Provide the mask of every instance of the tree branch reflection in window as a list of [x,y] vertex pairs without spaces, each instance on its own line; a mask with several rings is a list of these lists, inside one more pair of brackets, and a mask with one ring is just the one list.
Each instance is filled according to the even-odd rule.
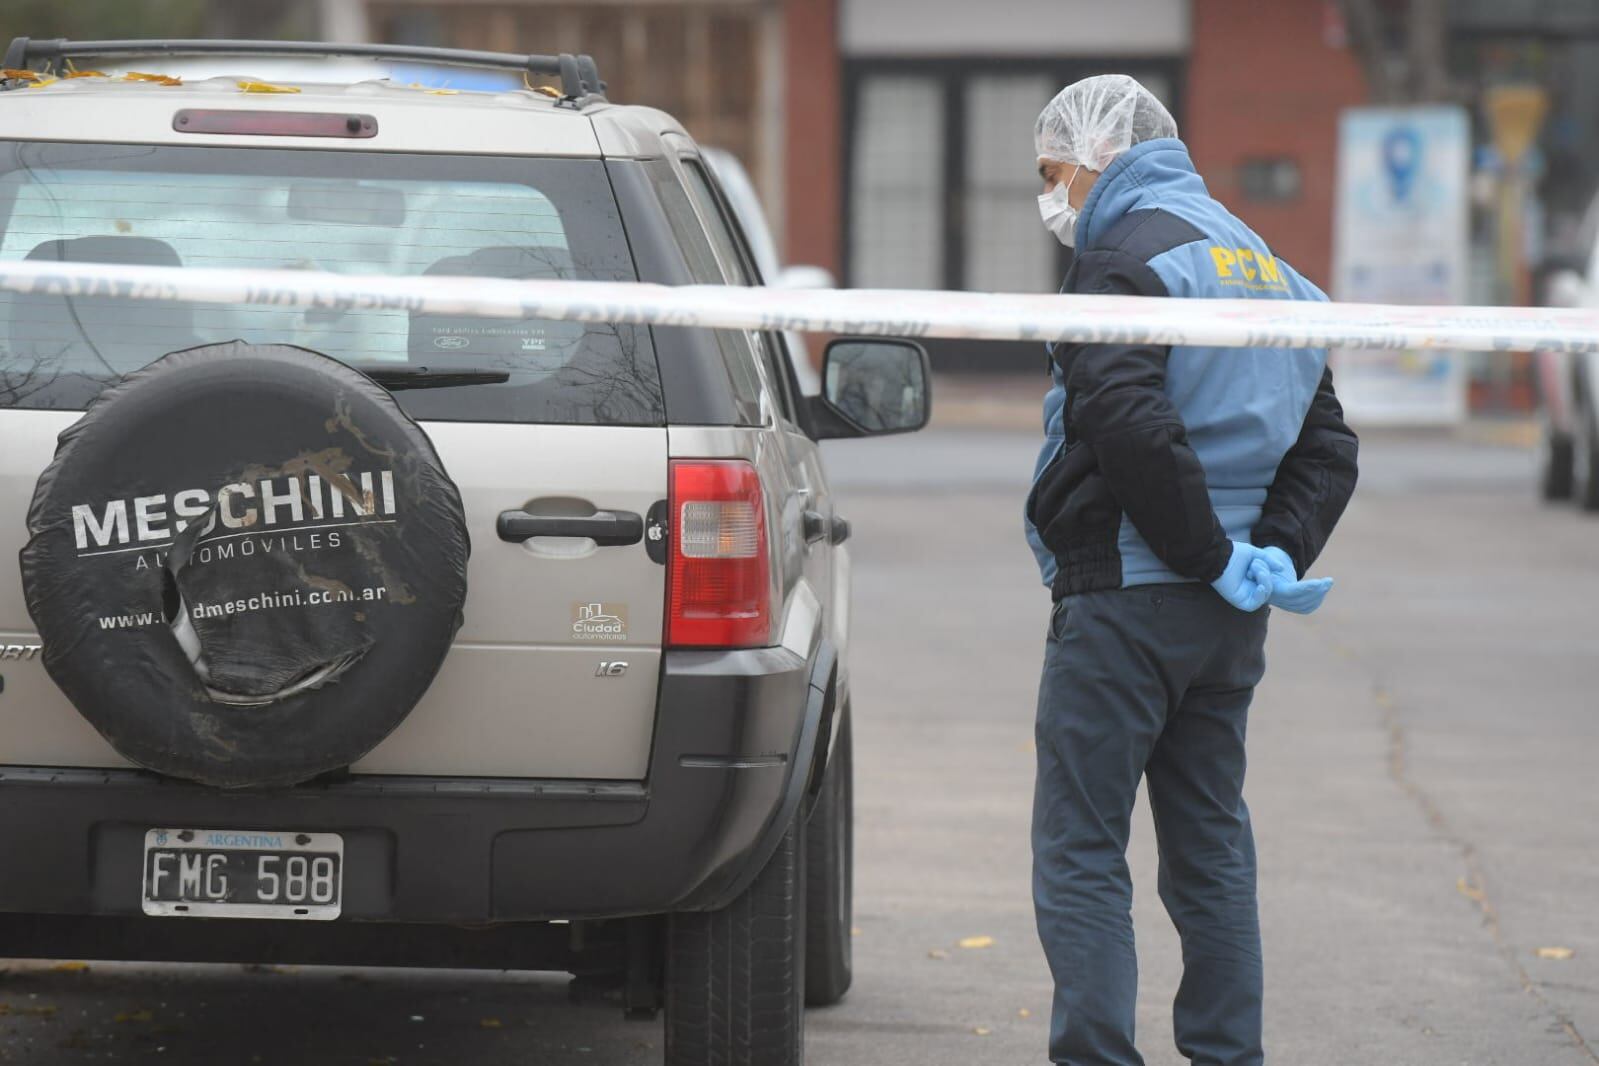
[[892,341],[837,342],[828,353],[826,392],[832,403],[849,418],[864,429],[871,431],[890,431],[916,428],[921,424],[926,403],[927,386],[920,354],[914,346]]

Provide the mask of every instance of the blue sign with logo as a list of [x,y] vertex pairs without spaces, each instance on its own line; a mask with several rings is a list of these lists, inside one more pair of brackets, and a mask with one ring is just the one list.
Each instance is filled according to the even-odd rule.
[[[1335,235],[1333,298],[1351,302],[1438,305],[1464,304],[1467,296],[1469,217],[1468,187],[1471,134],[1466,111],[1453,105],[1406,108],[1358,108],[1341,115]],[[1431,423],[1459,421],[1465,414],[1464,364],[1455,352],[1339,352],[1339,391],[1353,419],[1371,422]]]

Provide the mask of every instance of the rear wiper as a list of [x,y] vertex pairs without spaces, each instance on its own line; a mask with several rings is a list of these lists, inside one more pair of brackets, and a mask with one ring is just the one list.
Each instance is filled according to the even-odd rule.
[[371,364],[356,363],[351,365],[391,391],[414,389],[455,387],[479,384],[507,383],[511,375],[508,371],[469,367],[447,368],[431,368],[423,366]]

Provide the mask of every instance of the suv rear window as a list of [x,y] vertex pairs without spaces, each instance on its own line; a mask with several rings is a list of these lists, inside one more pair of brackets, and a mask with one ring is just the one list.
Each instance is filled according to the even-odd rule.
[[[0,147],[0,259],[315,270],[376,275],[460,275],[505,278],[637,280],[605,166],[597,160],[443,156],[277,149],[10,142]],[[0,295],[0,407],[81,409],[103,388],[169,351],[227,340],[300,345],[357,365],[448,371],[475,368],[509,372],[509,380],[396,392],[398,400],[413,417],[436,420],[651,425],[665,422],[661,385],[648,329],[622,325],[413,314],[403,310],[277,308],[259,305],[200,305],[17,293]]]

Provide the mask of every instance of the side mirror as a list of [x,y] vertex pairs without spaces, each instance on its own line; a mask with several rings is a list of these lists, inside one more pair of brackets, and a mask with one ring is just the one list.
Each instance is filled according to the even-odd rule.
[[927,353],[920,345],[909,341],[866,338],[843,338],[832,341],[825,350],[822,369],[822,394],[809,402],[813,435],[817,440],[884,435],[913,432],[926,426],[931,410],[931,376]]

